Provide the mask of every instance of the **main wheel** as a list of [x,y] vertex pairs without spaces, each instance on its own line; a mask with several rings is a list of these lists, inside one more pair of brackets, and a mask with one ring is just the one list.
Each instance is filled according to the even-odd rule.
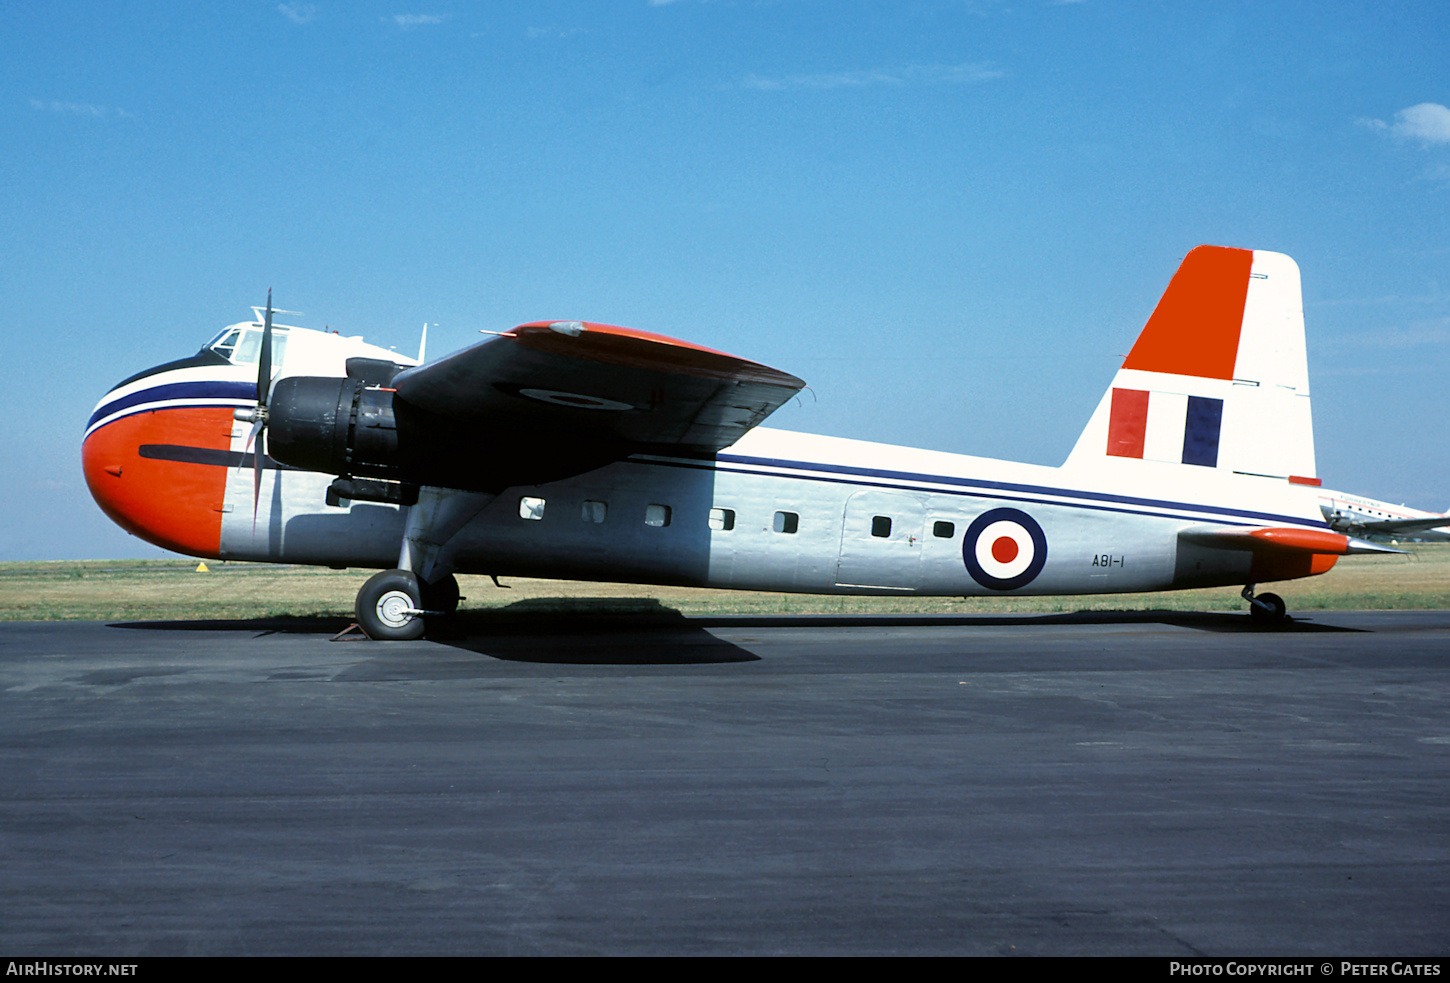
[[419,581],[423,599],[422,607],[429,613],[425,618],[426,633],[431,637],[445,637],[456,629],[455,617],[460,601],[460,588],[457,580],[451,573],[433,582]]
[[411,613],[422,608],[422,596],[417,579],[411,572],[395,569],[376,574],[365,583],[357,595],[355,611],[359,624],[370,637],[377,640],[407,640],[420,638],[424,632],[425,625],[421,616]]
[[424,603],[422,607],[431,612],[437,612],[450,617],[456,613],[460,600],[460,587],[454,574],[448,574],[438,580],[431,582],[420,582]]
[[[1271,593],[1258,594],[1251,603],[1250,608],[1251,617],[1254,621],[1264,624],[1271,624],[1280,623],[1287,620],[1287,608],[1285,602],[1278,595]],[[1261,606],[1266,605],[1267,609]]]

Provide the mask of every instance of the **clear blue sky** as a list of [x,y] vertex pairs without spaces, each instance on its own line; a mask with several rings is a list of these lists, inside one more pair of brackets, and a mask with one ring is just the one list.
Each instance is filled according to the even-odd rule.
[[0,166],[5,385],[0,386],[0,447],[4,452],[0,560],[164,555],[114,528],[89,499],[78,464],[81,428],[103,391],[136,370],[188,354],[275,289],[277,306],[306,312],[302,326],[339,328],[411,354],[426,320],[434,355],[475,342],[478,332],[543,318],[595,319],[678,336],[795,372],[815,391],[777,413],[773,426],[1050,464],[1062,461],[1182,256],[1200,242],[1283,251],[1303,269],[1320,476],[1330,487],[1427,508],[1450,508],[1446,431],[1450,342],[1450,18],[1438,3],[713,0],[494,3],[9,1],[0,8]]

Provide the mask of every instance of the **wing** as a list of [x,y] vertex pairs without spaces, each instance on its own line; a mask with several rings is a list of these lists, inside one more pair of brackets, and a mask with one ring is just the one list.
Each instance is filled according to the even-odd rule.
[[799,378],[763,365],[672,338],[608,325],[573,321],[531,323],[428,364],[407,369],[393,378],[400,430],[428,431],[427,445],[445,444],[449,454],[489,456],[484,483],[494,487],[551,480],[583,472],[641,451],[705,457],[737,441],[805,385]]
[[1406,519],[1357,521],[1352,516],[1336,513],[1328,519],[1330,527],[1341,532],[1357,534],[1378,534],[1389,535],[1442,529],[1450,526],[1450,518],[1444,515],[1431,517]]

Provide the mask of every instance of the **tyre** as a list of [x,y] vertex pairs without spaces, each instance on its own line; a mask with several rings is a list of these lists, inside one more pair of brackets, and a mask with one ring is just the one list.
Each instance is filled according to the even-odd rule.
[[1287,608],[1285,602],[1278,595],[1271,593],[1258,594],[1251,604],[1250,611],[1251,617],[1257,622],[1264,624],[1274,624],[1281,623],[1287,620]]
[[407,640],[421,638],[425,627],[422,617],[411,613],[422,608],[421,593],[417,579],[412,573],[395,569],[376,574],[365,583],[357,595],[355,610],[358,623],[371,638],[378,640]]
[[422,607],[431,612],[437,612],[450,617],[456,613],[460,600],[460,589],[456,576],[449,574],[433,582],[420,582],[424,602]]

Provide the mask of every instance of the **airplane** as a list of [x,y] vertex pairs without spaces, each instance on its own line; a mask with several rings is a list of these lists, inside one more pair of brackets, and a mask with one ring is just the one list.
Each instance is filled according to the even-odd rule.
[[1319,506],[1331,530],[1355,536],[1378,535],[1436,541],[1450,540],[1450,513],[1432,513],[1324,488],[1319,495]]
[[379,569],[356,595],[357,624],[373,639],[412,639],[457,610],[458,572],[824,594],[967,596],[1095,594],[1241,585],[1253,619],[1269,624],[1287,617],[1284,600],[1255,586],[1325,573],[1344,554],[1398,552],[1333,529],[1319,508],[1299,270],[1292,259],[1276,252],[1200,245],[1186,256],[1063,465],[1051,467],[763,428],[759,424],[805,385],[790,373],[674,338],[600,323],[567,320],[529,322],[434,361],[420,362],[339,334],[274,324],[270,297],[253,321],[227,327],[195,355],[132,375],[100,399],[83,438],[83,471],[96,502],[120,526],[158,546],[195,557]]

